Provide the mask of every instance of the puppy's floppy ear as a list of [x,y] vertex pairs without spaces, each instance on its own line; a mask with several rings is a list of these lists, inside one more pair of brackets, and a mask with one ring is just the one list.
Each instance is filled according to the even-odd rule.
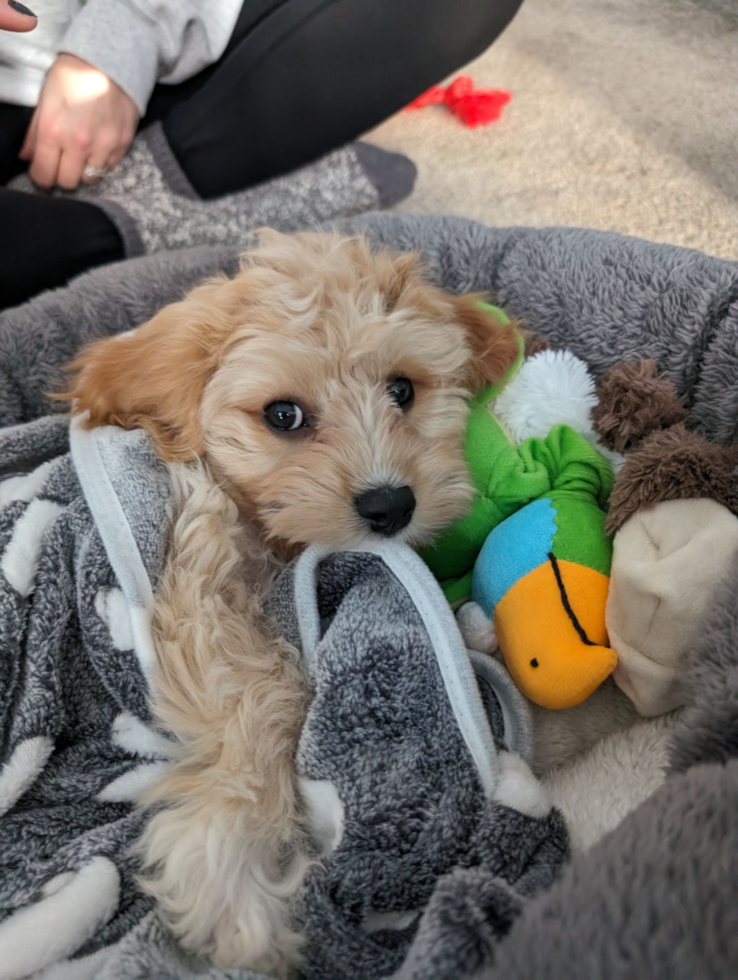
[[468,385],[473,390],[478,390],[489,384],[501,381],[512,367],[520,355],[520,346],[519,335],[515,323],[504,325],[495,320],[489,312],[479,307],[479,303],[488,299],[484,294],[469,294],[459,297],[453,297],[457,322],[464,328],[472,354],[469,370]]
[[418,281],[422,273],[422,267],[419,253],[411,252],[390,257],[390,264],[391,274],[388,275],[384,291],[387,311],[394,309],[403,293],[412,281]]
[[203,453],[203,439],[198,416],[203,389],[218,365],[224,344],[232,329],[233,320],[229,315],[227,299],[230,281],[222,279],[200,285],[182,301],[167,306],[151,320],[129,333],[94,342],[82,351],[70,367],[75,374],[70,390],[57,397],[74,402],[74,413],[89,412],[89,425],[116,424],[128,429],[145,428],[156,439],[162,456],[169,460],[184,460]]

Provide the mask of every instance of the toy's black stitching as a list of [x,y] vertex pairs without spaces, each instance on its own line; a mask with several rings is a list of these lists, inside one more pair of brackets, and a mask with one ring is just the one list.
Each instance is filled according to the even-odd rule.
[[562,603],[567,614],[575,629],[583,643],[590,646],[596,646],[588,637],[584,629],[579,622],[570,604],[558,565],[557,561],[553,553],[549,551],[548,556],[551,563],[559,589]]

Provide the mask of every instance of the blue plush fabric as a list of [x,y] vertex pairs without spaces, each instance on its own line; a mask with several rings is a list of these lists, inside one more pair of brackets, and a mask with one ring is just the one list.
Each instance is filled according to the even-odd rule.
[[556,511],[550,498],[543,498],[533,502],[509,517],[491,532],[482,548],[475,564],[472,582],[472,599],[479,604],[491,619],[496,606],[517,581],[536,568],[547,561],[557,530],[555,521]]

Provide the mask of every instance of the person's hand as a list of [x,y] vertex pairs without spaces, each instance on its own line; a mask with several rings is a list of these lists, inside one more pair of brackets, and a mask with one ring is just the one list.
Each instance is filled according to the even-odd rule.
[[20,154],[21,159],[30,161],[29,175],[37,186],[49,188],[55,185],[68,190],[76,188],[81,181],[94,182],[96,176],[83,174],[86,167],[102,170],[112,169],[124,156],[134,137],[140,114],[133,100],[104,73],[88,63],[70,54],[59,54],[48,74]]
[[25,33],[34,30],[37,25],[36,15],[27,7],[18,0],[0,0],[0,30],[21,33]]

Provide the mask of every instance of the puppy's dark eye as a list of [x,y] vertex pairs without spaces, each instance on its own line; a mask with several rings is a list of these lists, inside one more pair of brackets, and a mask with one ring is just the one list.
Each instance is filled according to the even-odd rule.
[[309,426],[308,419],[301,407],[295,403],[287,401],[275,401],[266,406],[263,413],[266,423],[273,429],[279,432],[293,432]]
[[402,377],[391,379],[387,386],[387,392],[394,402],[401,408],[406,409],[411,405],[414,399],[414,389],[412,383],[409,379]]

